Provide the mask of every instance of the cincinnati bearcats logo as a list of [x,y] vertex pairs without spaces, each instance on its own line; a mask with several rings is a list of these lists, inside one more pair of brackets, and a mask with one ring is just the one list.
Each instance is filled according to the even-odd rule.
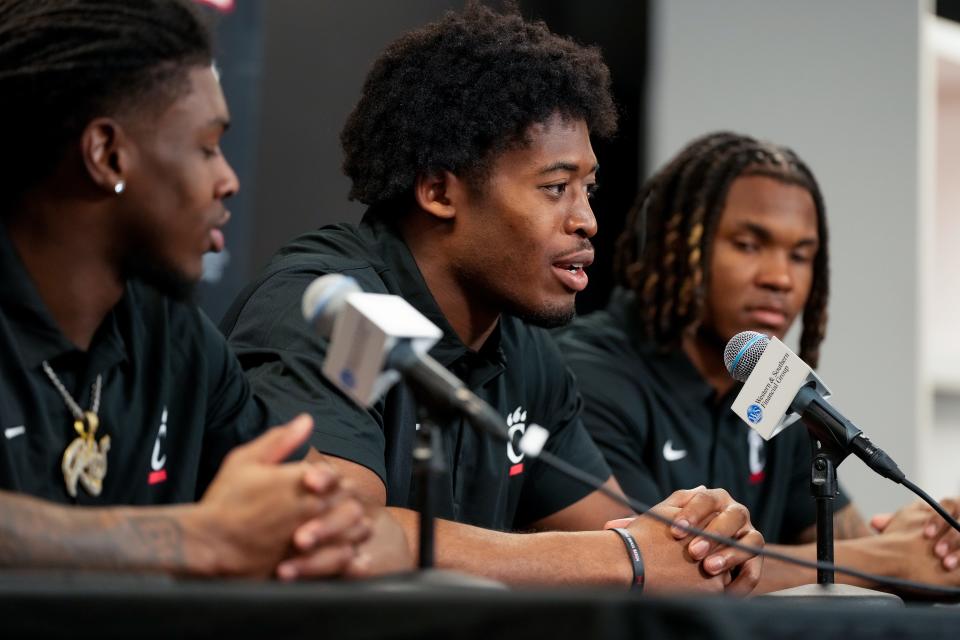
[[522,406],[518,406],[514,411],[507,415],[506,420],[508,431],[509,440],[507,444],[507,456],[512,465],[509,470],[509,476],[514,476],[523,473],[523,460],[525,456],[523,452],[518,452],[513,443],[518,443],[525,432],[526,426],[527,412],[523,410]]
[[164,482],[167,478],[167,473],[165,467],[166,459],[167,459],[163,446],[167,431],[167,424],[168,412],[166,407],[164,407],[161,418],[161,423],[155,441],[151,458],[151,471],[148,476],[148,484],[152,485]]
[[749,479],[750,484],[758,484],[764,480],[765,476],[765,466],[766,460],[764,439],[760,434],[752,429],[747,432],[749,449],[748,462],[750,474]]

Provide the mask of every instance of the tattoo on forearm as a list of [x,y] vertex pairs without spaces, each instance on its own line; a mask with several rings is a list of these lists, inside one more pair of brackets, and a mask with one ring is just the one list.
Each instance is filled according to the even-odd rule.
[[5,494],[0,497],[0,567],[49,567],[106,570],[132,569],[177,571],[184,569],[184,544],[182,528],[176,518],[165,514],[132,514],[122,511],[65,508],[28,497]]
[[37,564],[39,560],[38,548],[50,548],[50,533],[52,528],[48,519],[43,518],[41,514],[30,508],[17,498],[11,498],[10,504],[4,504],[0,512],[0,566],[8,567],[29,566]]
[[129,525],[133,534],[126,542],[126,555],[130,558],[141,558],[149,566],[157,566],[175,569],[184,567],[184,548],[182,530],[179,523],[173,518],[165,516],[142,516],[129,519]]

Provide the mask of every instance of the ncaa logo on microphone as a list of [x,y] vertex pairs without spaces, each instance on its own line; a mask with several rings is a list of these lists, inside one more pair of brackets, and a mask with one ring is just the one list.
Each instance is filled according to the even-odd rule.
[[340,373],[340,382],[348,388],[353,389],[356,385],[356,379],[354,374],[352,370],[348,368],[343,368]]
[[758,404],[755,403],[750,405],[747,409],[746,416],[748,420],[751,424],[757,424],[762,421],[763,417],[763,411],[762,407]]

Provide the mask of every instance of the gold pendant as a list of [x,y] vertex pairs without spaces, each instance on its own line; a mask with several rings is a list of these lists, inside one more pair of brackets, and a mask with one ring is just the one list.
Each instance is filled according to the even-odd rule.
[[110,446],[110,436],[103,436],[98,443],[94,437],[99,425],[98,417],[92,411],[85,411],[83,419],[74,421],[74,427],[78,435],[65,450],[62,460],[62,470],[68,494],[75,498],[77,494],[77,483],[81,483],[88,493],[95,497],[101,493],[103,480],[107,472],[107,456]]

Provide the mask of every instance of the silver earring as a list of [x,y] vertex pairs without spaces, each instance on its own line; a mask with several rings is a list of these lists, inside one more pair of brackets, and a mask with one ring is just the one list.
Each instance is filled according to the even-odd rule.
[[114,185],[114,190],[115,194],[119,195],[123,193],[125,189],[125,183],[122,179]]

